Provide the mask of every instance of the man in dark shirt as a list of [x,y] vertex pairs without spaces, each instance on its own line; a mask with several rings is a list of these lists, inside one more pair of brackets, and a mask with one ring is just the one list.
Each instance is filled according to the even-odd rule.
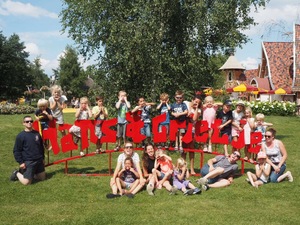
[[38,180],[45,180],[46,177],[44,163],[44,152],[43,141],[38,131],[33,130],[33,120],[31,116],[24,116],[23,121],[24,131],[23,131],[17,135],[14,147],[13,152],[15,159],[19,164],[19,170],[14,170],[10,178],[11,181],[19,180],[22,184],[27,185],[31,184],[31,183],[34,178]]

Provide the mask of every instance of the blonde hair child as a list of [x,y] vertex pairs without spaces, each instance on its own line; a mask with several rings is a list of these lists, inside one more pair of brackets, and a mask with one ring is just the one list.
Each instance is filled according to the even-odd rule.
[[203,151],[206,152],[212,152],[212,146],[211,139],[213,131],[212,127],[211,126],[214,122],[216,117],[216,113],[218,109],[218,107],[222,105],[223,104],[215,104],[214,100],[212,96],[208,96],[204,99],[203,110],[203,120],[206,121],[207,121],[208,125],[208,149],[206,143],[204,144]]
[[[76,120],[86,120],[92,117],[92,113],[90,109],[88,104],[89,102],[87,98],[88,97],[83,97],[81,98],[80,99],[80,106],[77,110],[76,108],[75,116]],[[76,143],[76,145],[81,137],[81,130],[79,126],[73,125],[69,130],[69,131],[74,137],[74,143]],[[84,156],[85,154],[83,151],[83,149],[80,149],[80,156]]]
[[190,176],[186,161],[182,158],[178,158],[177,161],[176,168],[175,166],[173,177],[173,186],[174,186],[179,190],[181,190],[184,194],[185,195],[199,194],[201,193],[201,189],[195,187],[188,179]]

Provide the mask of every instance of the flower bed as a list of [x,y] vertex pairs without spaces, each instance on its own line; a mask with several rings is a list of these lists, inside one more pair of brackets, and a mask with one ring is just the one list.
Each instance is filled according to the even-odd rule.
[[27,105],[18,105],[10,103],[6,103],[4,104],[0,104],[0,114],[30,114],[35,112],[35,108],[31,106]]
[[[296,109],[296,103],[287,101],[280,101],[266,102],[256,101],[253,101],[249,102],[245,102],[245,106],[247,107],[247,106],[251,107],[253,114],[262,113],[265,115],[284,116],[291,116],[295,115]],[[234,105],[235,105],[236,101],[233,101]]]

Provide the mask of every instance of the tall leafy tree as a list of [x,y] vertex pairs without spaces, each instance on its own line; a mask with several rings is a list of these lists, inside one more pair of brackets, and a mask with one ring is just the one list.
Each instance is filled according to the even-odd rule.
[[173,94],[177,88],[192,92],[202,85],[215,85],[214,74],[217,68],[212,68],[213,64],[211,58],[218,54],[226,54],[227,50],[240,46],[248,40],[242,31],[255,24],[253,18],[249,17],[250,7],[254,5],[256,7],[265,6],[266,0],[202,0],[198,1],[182,0],[153,0],[149,1],[139,0],[132,1],[124,0],[91,0],[87,1],[73,0],[64,0],[65,6],[61,14],[61,19],[64,29],[80,46],[80,50],[83,55],[88,57],[96,53],[100,60],[99,67],[106,75],[107,83],[106,90],[115,93],[121,89],[126,89],[134,99],[139,95],[143,95],[153,100],[160,92],[164,91]]
[[58,82],[66,93],[65,93],[68,97],[68,99],[73,96],[77,96],[80,97],[84,95],[87,95],[88,88],[86,87],[85,82],[86,78],[81,67],[76,49],[70,46],[67,46],[64,52],[64,55],[61,56],[59,60],[59,67],[54,72],[58,80]]
[[43,86],[49,86],[50,84],[50,79],[47,75],[42,68],[41,63],[41,61],[39,57],[38,57],[34,59],[32,63],[31,62],[29,66],[30,68],[29,74],[30,72],[30,74],[33,78],[32,82],[32,86],[37,89],[39,89]]
[[32,85],[33,78],[29,72],[29,62],[28,58],[29,54],[25,51],[25,47],[23,42],[21,42],[18,35],[14,34],[7,38],[0,31],[0,71],[1,77],[0,81],[1,97],[13,101],[17,98],[23,95],[24,91],[26,91],[26,85]]

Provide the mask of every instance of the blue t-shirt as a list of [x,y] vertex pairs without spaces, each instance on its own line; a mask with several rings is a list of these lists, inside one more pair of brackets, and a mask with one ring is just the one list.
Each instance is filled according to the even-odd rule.
[[163,103],[159,109],[161,114],[167,113],[166,114],[166,119],[165,121],[160,123],[162,125],[168,125],[170,122],[170,117],[168,108],[166,104],[164,102],[164,105]]
[[[171,106],[171,112],[181,113],[187,110],[188,110],[186,104],[182,102],[183,103],[176,104],[178,103],[173,103]],[[187,120],[186,119],[186,115],[181,115],[183,116],[178,116],[180,117],[174,119],[181,121]]]

